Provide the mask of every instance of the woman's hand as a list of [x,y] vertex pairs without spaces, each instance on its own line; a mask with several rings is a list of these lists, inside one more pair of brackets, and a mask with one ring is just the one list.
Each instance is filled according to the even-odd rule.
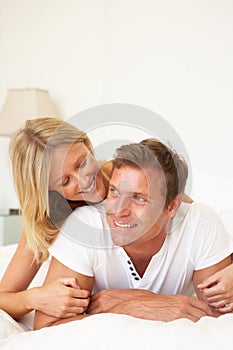
[[89,304],[90,300],[90,292],[87,290],[81,290],[78,285],[76,280],[74,277],[66,278],[57,279],[41,287],[31,288],[33,289],[28,290],[28,301],[32,309],[38,310],[44,313],[57,318],[65,318],[72,317],[85,312]]
[[218,310],[219,312],[224,313],[233,312],[233,264],[230,265],[214,274],[198,285],[197,287],[202,291],[204,299],[210,306]]

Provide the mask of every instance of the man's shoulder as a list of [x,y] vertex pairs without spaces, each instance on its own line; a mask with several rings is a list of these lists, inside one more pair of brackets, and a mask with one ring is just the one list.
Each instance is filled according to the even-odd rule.
[[214,209],[207,205],[203,203],[199,202],[194,202],[190,203],[182,203],[177,213],[179,217],[179,215],[185,216],[183,214],[192,216],[199,215],[207,215],[205,214],[213,215],[217,215],[216,211]]
[[189,215],[193,217],[197,217],[197,216],[201,218],[202,217],[207,219],[207,220],[211,217],[216,217],[217,219],[218,215],[217,213],[214,209],[207,205],[203,203],[199,202],[194,202],[190,204],[188,204],[189,208],[188,213],[189,211]]
[[210,207],[202,203],[198,202],[194,202],[190,203],[182,203],[174,218],[172,220],[171,225],[168,231],[169,232],[173,232],[178,229],[179,230],[183,227],[190,228],[190,225],[194,225],[193,227],[197,225],[198,224],[211,222],[212,225],[219,223],[221,221],[219,217],[215,211]]
[[105,225],[104,224],[105,217],[103,216],[102,211],[104,209],[102,204],[100,205],[88,205],[80,207],[74,210],[68,217],[65,221],[61,228],[61,232],[63,233],[67,233],[68,232],[70,236],[73,233],[78,231],[80,233],[93,231],[93,229],[98,229],[102,230],[103,229]]
[[106,221],[104,213],[104,203],[97,205],[93,205],[85,206],[78,208],[69,216],[63,225],[61,229],[61,234],[70,240],[80,245],[88,247],[111,247],[112,243],[108,225],[106,225]]

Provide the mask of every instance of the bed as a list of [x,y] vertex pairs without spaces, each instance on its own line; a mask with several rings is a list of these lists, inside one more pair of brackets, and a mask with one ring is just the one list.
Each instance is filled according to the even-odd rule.
[[[33,312],[25,316],[20,322],[16,322],[4,311],[0,310],[0,349],[8,350],[21,349],[63,349],[70,346],[74,349],[139,349],[166,348],[170,347],[173,349],[209,349],[213,350],[222,349],[226,349],[233,344],[233,314],[229,314],[223,315],[218,318],[204,317],[196,323],[194,323],[186,319],[181,319],[170,322],[165,322],[144,320],[125,315],[105,314],[94,315],[81,321],[74,321],[70,323],[43,329],[36,331],[32,331]],[[0,278],[3,273],[17,245],[8,245],[0,247]],[[222,210],[220,215],[224,223],[229,234],[233,235],[233,226],[232,222],[233,210]],[[45,262],[38,274],[32,282],[32,286],[41,284],[48,268],[48,263]]]

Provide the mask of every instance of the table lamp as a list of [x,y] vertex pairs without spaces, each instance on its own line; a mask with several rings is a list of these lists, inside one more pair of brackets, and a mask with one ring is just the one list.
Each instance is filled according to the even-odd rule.
[[9,89],[7,96],[0,114],[0,136],[11,136],[13,132],[17,130],[24,125],[24,122],[28,119],[34,119],[41,116],[49,116],[56,117],[56,112],[48,91],[40,89],[34,88],[27,88],[25,89]]

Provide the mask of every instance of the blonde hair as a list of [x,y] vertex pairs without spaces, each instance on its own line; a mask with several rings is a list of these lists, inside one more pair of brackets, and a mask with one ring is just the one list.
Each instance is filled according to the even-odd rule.
[[[61,224],[64,218],[61,219],[59,223],[52,220],[50,215],[51,203],[49,196],[49,181],[50,167],[52,151],[57,147],[63,145],[71,145],[78,142],[83,142],[89,150],[93,149],[90,141],[86,134],[72,125],[60,119],[49,117],[44,117],[26,121],[24,128],[17,131],[13,136],[10,145],[10,153],[12,165],[12,174],[22,213],[25,233],[27,237],[28,246],[34,254],[37,261],[42,263],[48,256],[48,248],[55,240],[59,231],[59,224]],[[64,200],[67,206],[67,201],[60,195],[59,200],[62,198],[64,207]],[[62,215],[67,217],[69,210],[66,213]],[[52,201],[57,202],[57,199]]]

